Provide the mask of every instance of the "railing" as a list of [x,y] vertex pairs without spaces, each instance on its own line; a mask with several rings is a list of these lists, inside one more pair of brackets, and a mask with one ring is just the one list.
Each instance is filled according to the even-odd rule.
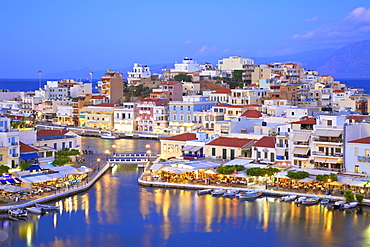
[[343,157],[343,154],[341,153],[331,153],[327,152],[329,153],[324,152],[312,151],[312,155],[325,156],[339,157]]
[[187,157],[198,158],[202,158],[206,156],[203,154],[183,154],[183,157]]
[[370,156],[357,156],[357,160],[359,161],[370,162]]
[[313,141],[320,142],[330,142],[339,143],[343,143],[343,139],[341,138],[334,138],[336,139],[332,138],[313,138]]
[[279,148],[288,148],[288,144],[276,144],[276,147]]
[[310,156],[311,155],[306,155],[294,154],[293,157],[298,158],[309,158]]
[[308,146],[309,144],[309,142],[302,142],[296,141],[298,142],[293,142],[294,145],[301,145]]

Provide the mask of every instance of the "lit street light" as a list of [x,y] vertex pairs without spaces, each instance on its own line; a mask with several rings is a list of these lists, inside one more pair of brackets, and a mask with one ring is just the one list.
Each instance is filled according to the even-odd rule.
[[107,161],[110,153],[110,151],[109,150],[105,150],[106,157]]
[[116,152],[115,151],[117,146],[114,144],[112,146],[113,150],[113,154],[114,156]]

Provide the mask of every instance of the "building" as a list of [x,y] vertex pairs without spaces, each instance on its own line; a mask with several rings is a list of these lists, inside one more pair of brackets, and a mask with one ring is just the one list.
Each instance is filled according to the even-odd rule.
[[125,132],[127,133],[131,133],[136,130],[136,120],[135,122],[136,117],[135,112],[136,114],[135,108],[137,104],[138,103],[129,102],[131,103],[124,103],[122,107],[116,107],[114,110],[114,129],[117,131]]
[[273,164],[275,163],[276,155],[275,157],[276,151],[275,152],[276,144],[276,138],[273,136],[264,136],[253,145],[252,156],[252,157],[256,162],[268,164]]
[[165,93],[167,97],[168,101],[182,101],[183,89],[182,83],[177,81],[165,81],[161,83],[160,87],[160,91]]
[[149,79],[151,78],[151,74],[150,69],[147,65],[143,65],[136,63],[134,63],[134,66],[132,72],[128,72],[128,78],[127,76],[128,85],[135,85],[142,84],[141,81],[143,79]]
[[195,133],[185,133],[178,135],[174,136],[165,138],[160,140],[161,146],[161,158],[166,159],[171,158],[182,157],[183,153],[182,149],[186,146],[186,142],[189,141],[198,140],[198,139]]
[[251,148],[255,141],[251,139],[232,138],[228,137],[220,137],[210,142],[205,145],[205,153],[206,157],[227,160],[232,160],[240,156],[248,157],[244,154],[251,152]]
[[115,104],[119,104],[122,103],[123,97],[123,78],[120,72],[116,71],[107,70],[106,74],[101,79],[101,93],[105,95],[109,100],[109,103]]
[[347,142],[346,145],[345,154],[346,160],[345,164],[346,172],[357,173],[361,173],[370,174],[370,137],[366,137]]
[[[136,120],[135,126],[136,124],[136,130],[142,132],[154,132],[157,127],[161,128],[165,128],[165,126],[157,125],[166,120],[164,120],[159,117],[165,117],[166,113],[167,112],[163,112],[163,107],[168,108],[168,99],[152,98],[147,98],[142,100],[137,105],[135,111]],[[157,108],[159,112],[156,113]],[[163,114],[160,116],[158,115]]]
[[113,114],[115,107],[115,105],[110,103],[101,103],[101,104],[89,106],[84,107],[80,109],[80,121],[79,123],[81,127],[85,126],[89,128],[104,129],[109,130],[113,129]]
[[250,65],[254,64],[254,60],[246,58],[243,58],[239,56],[230,56],[232,57],[221,59],[223,60],[218,60],[218,62],[217,66],[219,70],[226,71],[243,70],[243,65],[250,64]]
[[[44,130],[39,130],[36,134],[37,138],[37,142],[36,146],[41,148],[42,147],[49,147],[53,148],[53,151],[58,151],[64,148],[67,148],[81,150],[81,136],[71,131],[65,130],[48,130],[42,129]],[[49,151],[51,150],[46,150]]]

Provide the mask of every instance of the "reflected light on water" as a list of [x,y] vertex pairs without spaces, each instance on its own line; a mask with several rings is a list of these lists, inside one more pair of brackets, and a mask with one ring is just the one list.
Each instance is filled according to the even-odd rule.
[[27,246],[32,246],[32,237],[33,233],[32,235],[32,230],[31,226],[29,226],[27,227],[26,236],[26,240]]
[[55,230],[57,228],[58,216],[56,215],[59,215],[55,213],[53,216],[53,224]]

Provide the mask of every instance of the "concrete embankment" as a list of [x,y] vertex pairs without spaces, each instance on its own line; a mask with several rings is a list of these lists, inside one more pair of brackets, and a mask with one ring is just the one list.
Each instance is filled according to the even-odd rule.
[[[312,194],[304,193],[300,193],[288,191],[283,191],[271,189],[263,189],[263,186],[254,186],[246,188],[238,187],[217,186],[196,184],[186,184],[166,182],[153,181],[149,181],[143,180],[141,176],[138,180],[138,184],[143,186],[152,187],[170,188],[183,189],[193,190],[208,189],[236,189],[240,191],[244,191],[251,190],[261,191],[264,196],[268,196],[279,197],[283,196],[292,195],[311,197],[323,199],[323,198],[327,198],[333,201],[344,200],[344,197],[325,195]],[[370,200],[364,198],[362,205],[370,206]]]
[[21,201],[17,204],[8,205],[4,206],[0,206],[0,211],[6,211],[10,209],[11,208],[25,208],[33,205],[37,203],[43,203],[67,197],[68,196],[82,192],[87,190],[91,188],[94,184],[104,173],[110,169],[110,165],[107,161],[106,163],[102,165],[100,169],[91,177],[89,177],[89,180],[82,184],[78,184],[70,187],[64,191],[59,192],[57,193],[32,200],[32,198],[27,200],[23,202]]

